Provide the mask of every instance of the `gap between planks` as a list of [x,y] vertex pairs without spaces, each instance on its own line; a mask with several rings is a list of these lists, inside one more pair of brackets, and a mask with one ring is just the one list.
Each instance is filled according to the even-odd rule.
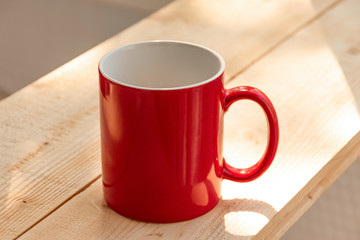
[[286,35],[276,43],[261,54],[251,61],[232,76],[227,79],[226,83],[227,83],[233,80],[238,76],[244,72],[259,61],[266,56],[271,52],[280,46],[298,32],[306,27],[321,17],[327,12],[336,6],[344,0],[337,0],[321,11],[312,18],[302,24],[296,28],[287,35]]
[[[252,66],[265,57],[284,43],[297,33],[318,19],[330,10],[337,6],[340,3],[344,0],[337,0],[319,12],[313,17],[296,28],[290,32],[277,42],[271,46],[261,54],[244,66],[237,72],[235,73],[226,80],[226,84],[230,82],[236,78],[247,70]],[[90,187],[94,183],[102,177],[101,173],[73,194],[66,199],[61,203],[38,220],[22,232],[16,237],[13,239],[17,239],[19,238],[34,227],[60,208],[72,199]],[[288,219],[289,217],[291,223],[280,231],[281,235],[301,216],[298,211],[293,214],[289,215],[286,213]],[[324,188],[314,199],[309,196],[310,200],[310,204],[305,204],[307,209],[316,201],[323,191],[324,192],[328,187],[328,186],[338,178],[329,180],[329,185]],[[304,205],[304,201],[308,203],[306,196],[305,200],[301,201],[298,205]],[[319,182],[325,181],[327,179],[323,179]],[[270,232],[270,236],[271,234],[275,235],[273,232]],[[310,193],[314,190],[311,190],[310,192]],[[267,229],[262,229],[265,231]],[[263,234],[259,234],[260,236]]]
[[102,175],[100,174],[97,176],[73,194],[66,199],[60,204],[56,207],[34,223],[29,227],[26,229],[15,238],[13,239],[17,239],[19,238],[23,235],[30,230],[39,223],[45,219],[72,199],[76,196],[81,193],[87,189],[95,182],[99,179],[100,179]]

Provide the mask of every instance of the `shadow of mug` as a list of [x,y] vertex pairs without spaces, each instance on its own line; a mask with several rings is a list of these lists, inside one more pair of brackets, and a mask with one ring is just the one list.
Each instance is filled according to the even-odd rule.
[[[239,239],[241,240],[250,239],[263,228],[272,217],[277,214],[277,210],[266,202],[253,199],[221,199],[215,208],[209,212],[197,218],[191,220],[172,223],[159,224],[155,223],[143,222],[130,219],[116,213],[110,209],[103,198],[95,204],[99,218],[98,221],[103,223],[102,225],[106,226],[106,231],[102,232],[101,236],[107,238],[115,237],[119,239],[145,239],[149,240],[160,239],[190,239],[194,240],[223,239]],[[125,228],[119,227],[120,225],[125,226],[132,226]],[[247,216],[239,216],[239,214],[247,214]],[[109,221],[114,224],[104,224]],[[241,225],[239,225],[239,221],[242,221]]]
[[[253,199],[221,199],[217,206],[212,211],[197,219],[196,222],[208,219],[213,222],[203,224],[204,228],[199,230],[197,236],[193,239],[242,239],[240,240],[250,239],[263,228],[272,217],[277,213],[276,209],[266,202]],[[240,226],[235,222],[238,220],[242,220],[247,225]],[[242,217],[246,217],[246,220],[244,221]]]

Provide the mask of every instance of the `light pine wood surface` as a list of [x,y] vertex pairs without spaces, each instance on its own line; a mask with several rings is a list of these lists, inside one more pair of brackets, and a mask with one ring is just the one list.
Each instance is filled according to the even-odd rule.
[[[51,238],[56,239],[278,239],[311,205],[330,184],[360,155],[360,67],[360,42],[357,34],[360,30],[359,0],[342,1],[220,1],[191,0],[175,2],[40,79],[36,82],[0,102],[0,171],[1,175],[0,184],[0,239],[18,238],[31,239]],[[269,96],[278,112],[281,132],[279,150],[273,165],[261,178],[249,183],[223,182],[223,199],[215,209],[200,218],[175,224],[152,224],[133,221],[120,216],[107,207],[102,198],[99,137],[97,64],[102,55],[114,48],[132,42],[150,39],[172,39],[190,41],[202,44],[214,49],[224,56],[227,66],[226,80],[227,86],[250,85],[260,88]],[[225,118],[225,157],[230,163],[239,166],[252,164],[261,155],[266,143],[266,125],[264,116],[258,106],[245,101],[231,107]]]

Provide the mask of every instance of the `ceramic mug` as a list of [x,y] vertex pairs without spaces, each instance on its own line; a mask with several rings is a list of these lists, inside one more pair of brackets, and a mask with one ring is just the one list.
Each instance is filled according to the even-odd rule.
[[[99,64],[100,86],[100,111],[103,184],[104,198],[108,205],[119,214],[133,219],[150,222],[176,222],[194,218],[206,213],[215,207],[221,197],[221,186],[222,178],[240,182],[253,180],[266,171],[273,160],[278,146],[279,132],[276,113],[270,100],[258,89],[247,86],[224,89],[223,76],[225,65],[223,58],[213,50],[196,44],[176,41],[149,41],[127,45],[111,51],[102,58]],[[232,103],[243,98],[254,101],[262,107],[266,115],[268,123],[268,143],[264,155],[254,166],[244,169],[238,169],[227,164],[223,157],[223,130],[224,114]]]

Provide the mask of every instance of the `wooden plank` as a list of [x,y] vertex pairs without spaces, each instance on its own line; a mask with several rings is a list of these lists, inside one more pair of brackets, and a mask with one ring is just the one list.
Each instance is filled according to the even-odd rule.
[[266,225],[258,235],[256,239],[261,239],[265,236],[269,239],[279,239],[312,205],[331,184],[349,167],[360,154],[359,141],[360,143],[360,135],[359,133],[350,140],[346,147],[345,147],[337,154],[334,157],[324,168],[322,168],[318,174],[312,178],[310,182],[272,219],[271,224]]
[[[244,84],[256,86],[268,93],[278,111],[281,133],[279,151],[274,163],[262,177],[250,183],[238,183],[223,181],[223,199],[213,211],[199,218],[190,221],[172,224],[152,224],[133,221],[116,214],[107,207],[101,196],[101,180],[96,182],[23,235],[22,239],[36,239],[42,236],[55,236],[60,239],[66,238],[77,239],[88,238],[127,239],[279,239],[284,232],[360,154],[360,67],[360,43],[356,35],[360,30],[360,6],[356,0],[350,0],[342,3],[302,30],[227,85],[228,87]],[[265,126],[261,111],[254,111],[253,105],[236,104],[226,116],[226,123],[225,145],[231,145],[241,139],[248,139],[241,145],[248,144],[247,148],[225,150],[229,161],[239,166],[244,158],[251,158],[263,147],[265,139]],[[248,116],[242,116],[243,111]]]
[[[117,214],[110,209],[105,203],[101,194],[102,190],[102,184],[100,179],[84,191],[76,196],[70,201],[32,229],[19,238],[22,239],[36,239],[40,237],[46,237],[51,235],[53,239],[138,239],[231,239],[237,236],[227,231],[226,221],[223,217],[233,211],[248,211],[261,206],[264,214],[271,216],[277,211],[265,203],[259,202],[257,203],[252,200],[233,201],[231,200],[221,200],[217,207],[207,214],[193,220],[178,223],[166,224],[156,224],[134,221]],[[247,224],[241,227],[242,230],[257,231]],[[248,219],[253,223],[259,219],[251,218],[251,213]],[[240,237],[239,239],[247,239]],[[84,201],[85,197],[88,200]]]
[[177,1],[143,21],[103,43],[15,94],[0,102],[0,126],[1,132],[0,150],[1,154],[0,169],[0,210],[2,218],[0,220],[0,238],[14,238],[26,231],[80,191],[90,183],[100,177],[100,168],[97,75],[97,64],[101,56],[110,50],[126,43],[151,39],[173,39],[191,41],[206,45],[219,51],[226,59],[228,66],[228,77],[230,78],[277,45],[302,26],[333,5],[338,1],[319,1],[301,0],[288,2],[282,1],[241,1],[228,0],[223,2],[203,0],[192,1]]
[[149,16],[145,21],[121,33],[121,41],[120,45],[124,43],[130,43],[141,40],[166,39],[170,39],[193,42],[205,45],[219,52],[225,59],[227,66],[227,77],[230,78],[240,72],[267,53],[302,27],[312,21],[318,16],[322,14],[342,0],[327,0],[323,1],[317,0],[313,1],[307,0],[283,1],[246,1],[228,0],[219,2],[215,0],[196,0],[194,1],[176,1],[169,6],[153,15]]

